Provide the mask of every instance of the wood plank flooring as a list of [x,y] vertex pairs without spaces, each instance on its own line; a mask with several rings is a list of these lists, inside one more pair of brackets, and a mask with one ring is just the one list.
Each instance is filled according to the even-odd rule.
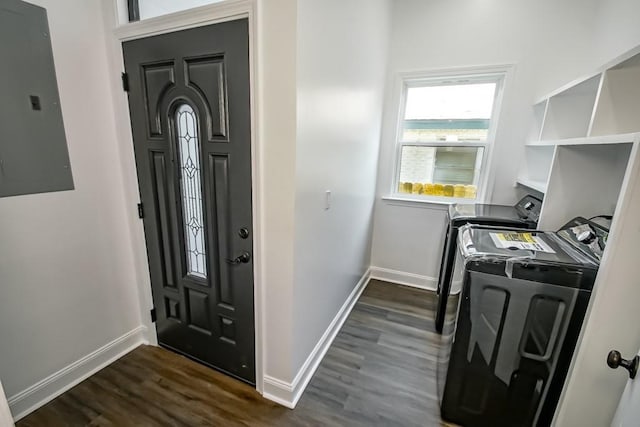
[[43,426],[405,426],[440,426],[436,384],[436,366],[440,337],[434,332],[433,317],[436,301],[433,293],[372,280],[347,319],[295,409],[290,410],[264,399],[251,387],[167,350],[149,346],[141,346],[20,421],[18,427]]

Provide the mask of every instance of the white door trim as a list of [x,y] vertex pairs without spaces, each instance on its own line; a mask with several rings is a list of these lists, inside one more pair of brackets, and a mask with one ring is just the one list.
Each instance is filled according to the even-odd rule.
[[263,389],[264,361],[263,353],[264,325],[264,267],[262,262],[264,252],[263,225],[263,203],[262,170],[263,148],[259,139],[258,100],[258,73],[256,0],[230,0],[133,23],[119,24],[122,16],[121,3],[117,0],[104,1],[105,33],[111,79],[115,124],[118,137],[117,141],[123,173],[122,179],[127,206],[131,206],[131,214],[128,218],[136,271],[136,283],[140,298],[141,322],[149,331],[146,339],[153,344],[157,344],[155,325],[150,322],[149,309],[153,306],[144,232],[142,223],[134,213],[135,204],[139,202],[139,193],[133,146],[127,97],[120,84],[120,76],[124,69],[122,42],[207,25],[244,18],[249,19],[249,45],[251,114],[252,198],[254,261],[255,352],[256,374],[256,388],[261,394]]

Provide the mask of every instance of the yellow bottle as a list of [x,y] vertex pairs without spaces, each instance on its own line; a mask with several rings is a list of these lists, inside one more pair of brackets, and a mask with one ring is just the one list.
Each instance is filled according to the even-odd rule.
[[412,193],[415,194],[422,194],[423,192],[423,185],[420,183],[413,183],[412,189]]
[[475,199],[477,194],[477,187],[474,185],[466,185],[465,188],[465,193],[464,197],[470,199]]
[[465,185],[463,185],[457,184],[459,185],[454,185],[454,197],[459,198],[464,198],[465,196]]
[[428,195],[434,195],[434,185],[430,183],[425,183],[423,186],[423,194]]
[[441,184],[434,184],[434,193],[432,193],[436,196],[443,196],[444,194],[444,186]]
[[449,185],[444,185],[443,192],[445,197],[453,197],[454,193],[454,187],[455,186],[447,184]]

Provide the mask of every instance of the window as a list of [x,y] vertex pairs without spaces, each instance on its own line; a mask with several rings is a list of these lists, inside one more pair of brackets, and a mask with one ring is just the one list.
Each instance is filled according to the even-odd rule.
[[169,14],[197,7],[220,2],[221,0],[140,0],[127,0],[127,7],[130,22],[152,18]]
[[475,200],[481,192],[484,181],[486,159],[492,142],[496,123],[495,116],[500,95],[504,73],[449,76],[445,78],[423,78],[405,79],[402,86],[401,111],[397,134],[397,164],[394,185],[394,193],[399,196],[430,200],[450,201],[457,199]]

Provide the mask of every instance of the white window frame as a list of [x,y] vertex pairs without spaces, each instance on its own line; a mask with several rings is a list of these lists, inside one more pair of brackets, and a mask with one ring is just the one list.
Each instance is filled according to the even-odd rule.
[[[397,110],[397,119],[395,125],[395,132],[393,164],[389,196],[384,199],[412,201],[426,203],[446,204],[459,203],[483,203],[487,198],[487,192],[497,129],[499,121],[505,86],[511,66],[478,67],[450,70],[437,70],[421,72],[398,74],[398,81],[395,98]],[[408,88],[424,86],[449,85],[469,82],[473,83],[492,82],[497,84],[488,133],[486,141],[478,142],[470,142],[422,141],[418,142],[402,141],[407,92]],[[403,146],[448,147],[480,147],[484,148],[480,166],[475,199],[410,194],[399,192],[401,152]]]

